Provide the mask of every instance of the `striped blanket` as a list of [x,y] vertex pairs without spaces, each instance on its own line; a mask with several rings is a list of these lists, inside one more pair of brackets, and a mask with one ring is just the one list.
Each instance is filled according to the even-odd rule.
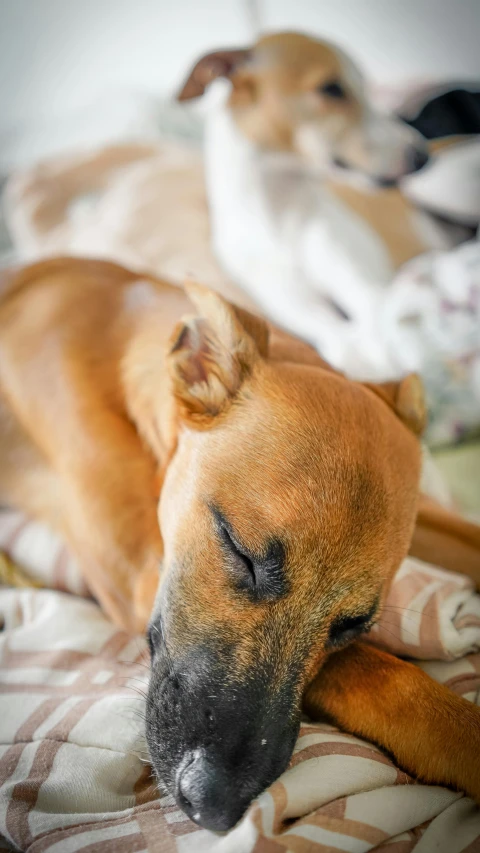
[[[0,849],[45,853],[117,853],[139,851],[158,853],[319,853],[381,851],[385,853],[454,853],[480,851],[480,810],[463,795],[441,788],[416,783],[375,746],[327,725],[304,722],[288,770],[253,803],[240,823],[226,835],[217,835],[193,825],[152,778],[143,735],[144,696],[148,677],[148,655],[143,639],[128,636],[111,625],[88,595],[74,562],[54,534],[14,512],[0,513],[0,547],[47,589],[0,589],[0,839]],[[399,570],[381,619],[368,640],[419,660],[419,666],[463,696],[480,704],[480,601],[469,580],[408,558]]]

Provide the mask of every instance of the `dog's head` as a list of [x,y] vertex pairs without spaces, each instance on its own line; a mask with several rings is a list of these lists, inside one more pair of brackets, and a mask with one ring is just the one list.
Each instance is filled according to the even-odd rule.
[[198,312],[177,326],[168,358],[177,427],[176,442],[162,488],[159,517],[164,544],[164,571],[149,631],[153,667],[147,705],[147,739],[156,773],[173,789],[179,805],[191,818],[209,829],[225,830],[234,824],[252,799],[286,768],[297,736],[302,694],[328,654],[367,630],[375,618],[391,578],[408,549],[415,517],[420,463],[419,444],[414,434],[424,416],[415,379],[373,389],[344,379],[314,357],[311,365],[296,363],[269,343],[267,325],[196,285],[189,290]]
[[178,96],[181,101],[200,96],[212,80],[221,76],[229,78],[233,87],[228,102],[238,128],[262,149],[295,153],[311,166],[321,169],[334,162],[343,167],[367,176],[378,184],[388,185],[425,165],[428,159],[425,142],[417,132],[395,119],[379,113],[369,103],[361,73],[354,63],[342,50],[322,41],[296,33],[281,33],[261,38],[251,49],[217,51],[200,58]]

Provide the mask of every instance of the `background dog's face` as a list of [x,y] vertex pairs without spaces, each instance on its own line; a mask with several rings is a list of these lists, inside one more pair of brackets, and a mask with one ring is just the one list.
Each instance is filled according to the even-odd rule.
[[[276,778],[288,763],[297,734],[302,693],[326,655],[371,627],[390,578],[408,549],[416,508],[419,471],[419,444],[387,403],[374,392],[322,368],[268,360],[267,329],[259,319],[250,329],[227,303],[210,292],[195,291],[201,314],[177,328],[169,361],[180,421],[178,444],[165,476],[159,511],[165,558],[163,577],[149,632],[152,655],[152,675],[147,706],[147,735],[154,768],[174,791],[179,805],[197,822],[211,829],[227,829],[237,821],[252,798]],[[405,385],[390,396],[411,422],[415,420],[415,401]]]
[[242,132],[264,150],[291,152],[298,155],[310,166],[321,169],[334,162],[346,168],[366,175],[380,184],[388,184],[422,167],[428,160],[425,143],[417,132],[395,119],[379,113],[369,104],[361,74],[350,58],[339,49],[321,41],[296,33],[280,33],[262,38],[251,50],[219,51],[205,56],[197,64],[178,97],[183,100],[199,95],[213,78],[226,75],[231,80],[232,90],[229,101],[236,124]]

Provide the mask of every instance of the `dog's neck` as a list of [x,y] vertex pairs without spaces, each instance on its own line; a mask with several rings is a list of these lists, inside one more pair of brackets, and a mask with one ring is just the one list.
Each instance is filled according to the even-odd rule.
[[[397,190],[375,190],[348,180],[332,180],[327,168],[314,170],[305,165],[295,153],[267,151],[246,137],[237,125],[233,114],[224,97],[211,104],[207,114],[205,145],[205,167],[213,243],[220,260],[230,274],[248,288],[248,283],[231,263],[241,245],[243,257],[250,251],[269,245],[278,250],[278,241],[298,244],[307,225],[312,222],[319,223],[338,245],[335,251],[351,258],[357,274],[365,273],[370,277],[389,282],[396,267],[428,248],[442,248],[448,243],[445,233],[427,215],[415,210],[412,204]],[[339,231],[337,225],[339,216],[344,220],[344,228]],[[356,248],[351,239],[356,235],[361,246]],[[327,269],[330,259],[324,259],[323,268]]]
[[306,182],[314,184],[317,197],[321,200],[322,192],[326,192],[324,180],[320,174],[314,175],[303,166],[295,154],[265,150],[246,137],[237,126],[233,113],[226,103],[217,104],[209,111],[206,126],[205,151],[206,181],[214,236],[224,233],[229,224],[228,219],[232,212],[232,207],[241,204],[249,215],[258,215],[254,222],[265,217],[265,201],[294,204],[296,199],[290,193]]
[[[347,315],[352,304],[358,305],[359,312],[369,318],[375,293],[367,300],[365,294],[370,292],[372,282],[383,284],[391,280],[393,269],[387,249],[366,222],[340,202],[327,187],[323,175],[312,173],[293,155],[264,151],[243,135],[227,105],[217,103],[210,109],[206,131],[206,179],[211,221],[212,241],[218,259],[229,276],[255,299],[272,321],[307,339],[317,347],[320,337],[322,350],[329,361],[334,361],[339,317],[329,306],[328,299],[340,305],[345,301]],[[323,314],[314,309],[306,316],[294,294],[299,291],[314,305],[316,291],[325,296]]]

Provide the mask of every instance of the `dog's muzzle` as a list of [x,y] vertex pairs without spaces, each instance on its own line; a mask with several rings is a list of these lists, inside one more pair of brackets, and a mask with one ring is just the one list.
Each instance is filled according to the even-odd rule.
[[278,686],[267,671],[234,675],[228,653],[196,648],[176,663],[160,652],[155,655],[147,700],[146,735],[152,763],[157,776],[174,795],[178,805],[193,821],[212,831],[224,831],[235,825],[253,799],[281,774],[289,762],[299,727],[298,695],[293,682]]

